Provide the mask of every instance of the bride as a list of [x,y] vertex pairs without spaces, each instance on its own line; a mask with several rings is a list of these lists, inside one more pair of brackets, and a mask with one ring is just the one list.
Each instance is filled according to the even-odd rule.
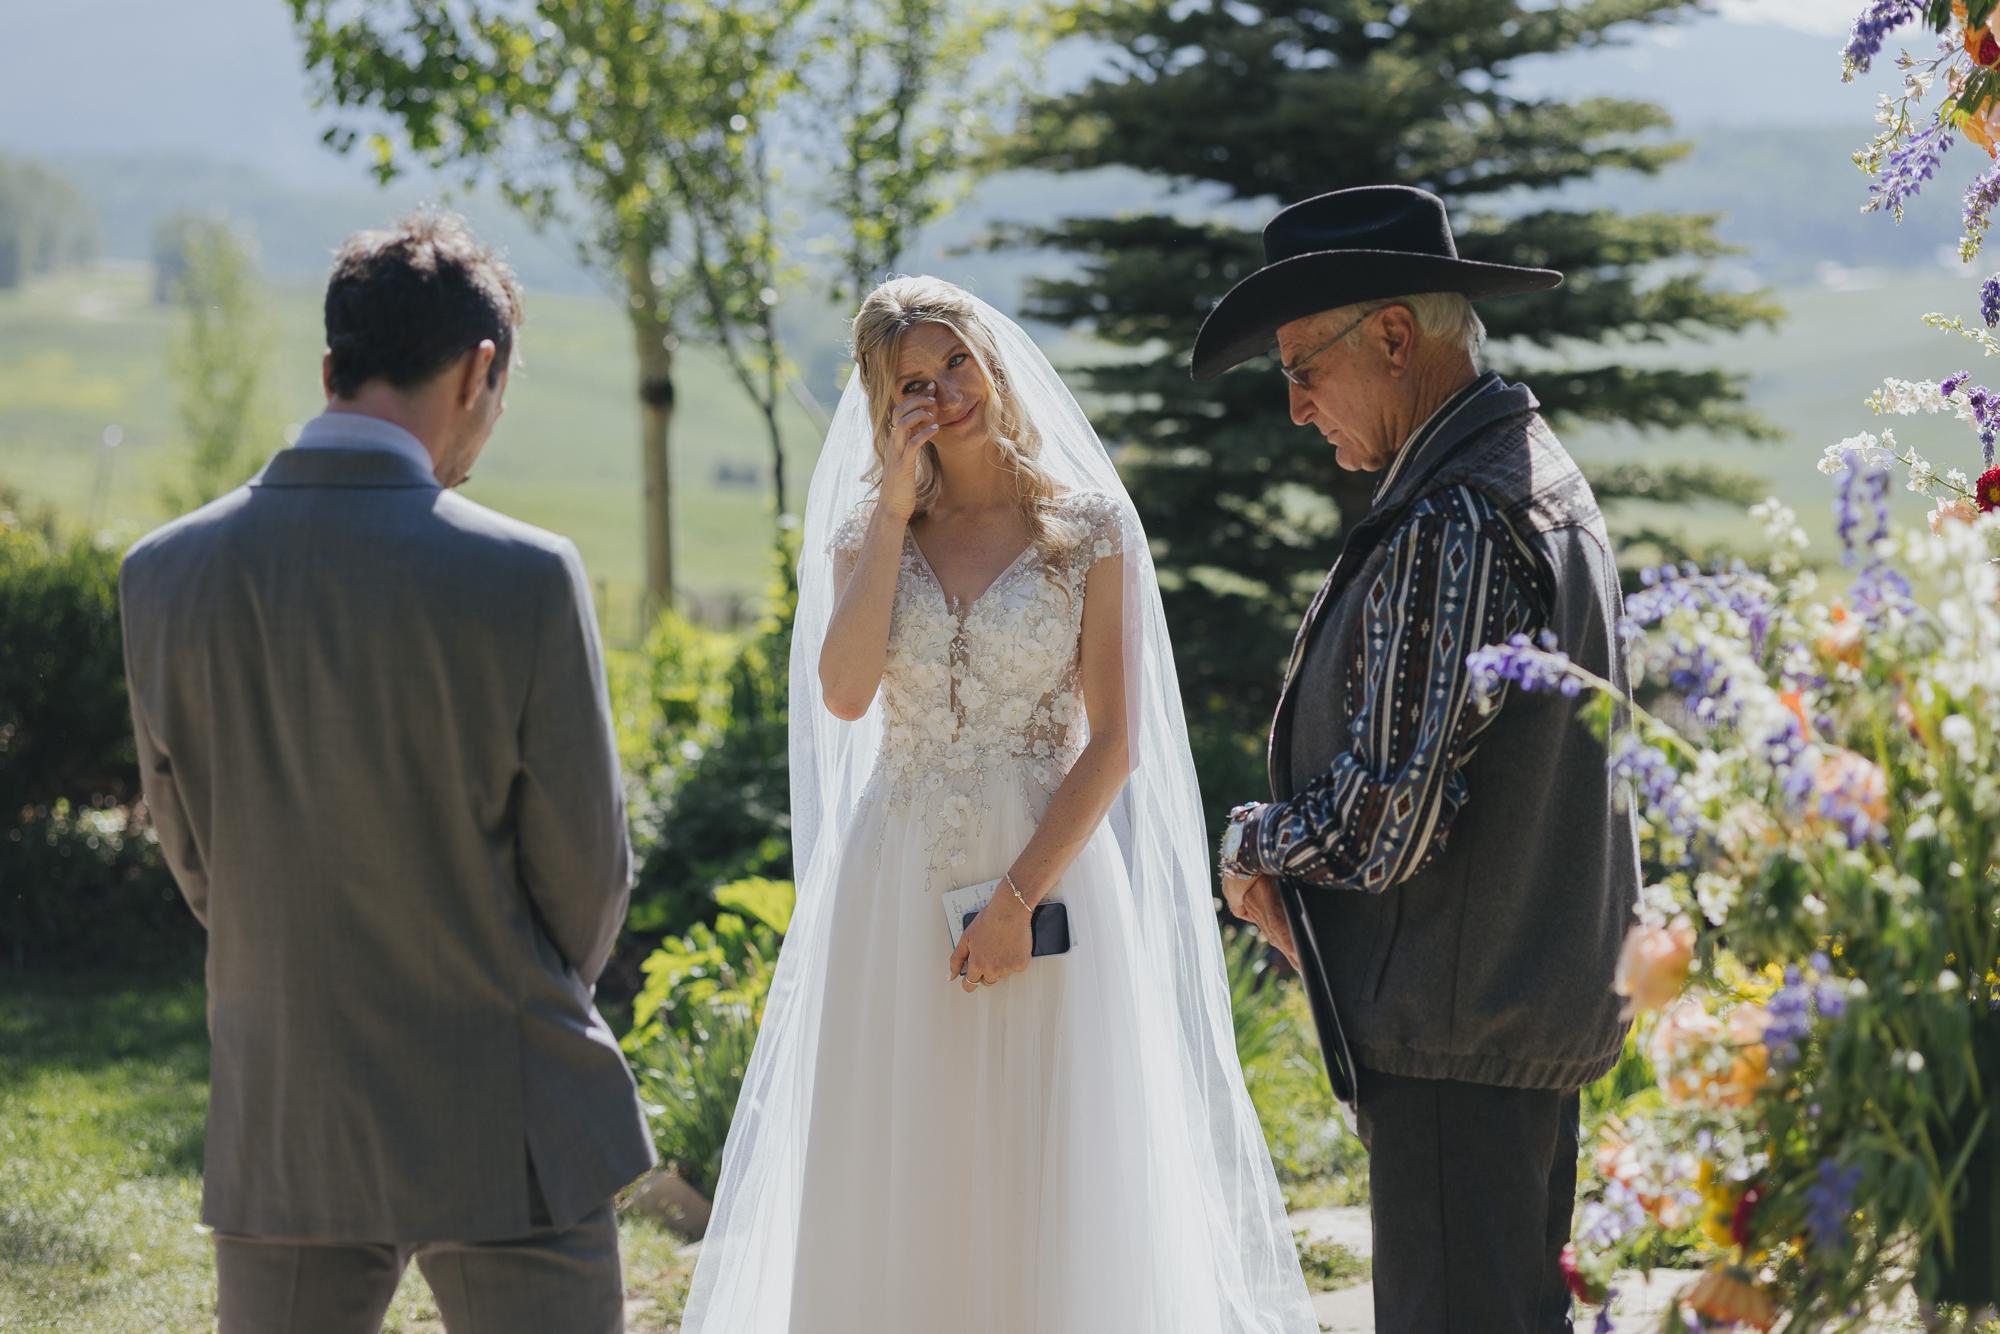
[[[792,656],[792,793],[798,901],[726,1148],[715,1208],[682,1320],[690,1334],[1287,1334],[1317,1331],[1273,1171],[1236,1059],[1201,813],[1153,567],[1134,511],[1097,437],[1039,349],[1005,316],[941,279],[901,277],[874,290],[855,319],[852,374],[811,482]],[[954,949],[941,895],[998,878],[998,885]],[[1033,955],[1029,914],[1040,903],[1064,905],[1070,948]]]

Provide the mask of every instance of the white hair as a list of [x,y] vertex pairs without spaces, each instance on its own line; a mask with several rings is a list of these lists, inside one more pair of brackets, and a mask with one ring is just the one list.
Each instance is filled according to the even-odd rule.
[[1343,313],[1350,310],[1355,315],[1396,305],[1403,305],[1410,309],[1423,333],[1429,337],[1447,339],[1461,344],[1476,368],[1481,364],[1486,336],[1485,326],[1467,297],[1457,292],[1431,292],[1353,305],[1336,314],[1341,317],[1354,318]]

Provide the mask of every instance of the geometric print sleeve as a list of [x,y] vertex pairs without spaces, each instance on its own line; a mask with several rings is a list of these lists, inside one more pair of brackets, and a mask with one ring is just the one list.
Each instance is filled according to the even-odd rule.
[[1462,767],[1474,752],[1479,735],[1496,716],[1469,703],[1467,655],[1480,647],[1540,629],[1538,562],[1483,493],[1460,485],[1431,494],[1418,503],[1391,542],[1387,561],[1365,596],[1362,625],[1347,672],[1351,746],[1296,796],[1262,809],[1245,847],[1258,870],[1331,887],[1379,893],[1407,879],[1436,857],[1468,795]]

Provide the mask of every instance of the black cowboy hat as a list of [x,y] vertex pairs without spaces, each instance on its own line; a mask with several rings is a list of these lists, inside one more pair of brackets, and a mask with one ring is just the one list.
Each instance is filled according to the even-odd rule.
[[1233,287],[1210,312],[1197,335],[1192,356],[1192,377],[1205,381],[1268,350],[1280,325],[1319,312],[1357,303],[1434,292],[1456,292],[1475,300],[1551,289],[1563,281],[1561,272],[1459,259],[1443,201],[1429,192],[1402,186],[1365,186],[1323,194],[1284,208],[1266,225],[1263,235],[1266,264]]

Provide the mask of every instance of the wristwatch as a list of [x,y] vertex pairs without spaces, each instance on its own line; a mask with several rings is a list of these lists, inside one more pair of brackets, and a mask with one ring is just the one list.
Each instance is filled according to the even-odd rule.
[[1256,871],[1241,860],[1247,835],[1253,827],[1253,822],[1262,809],[1261,803],[1249,803],[1233,809],[1222,836],[1218,859],[1221,868],[1225,873],[1242,878],[1254,875]]

